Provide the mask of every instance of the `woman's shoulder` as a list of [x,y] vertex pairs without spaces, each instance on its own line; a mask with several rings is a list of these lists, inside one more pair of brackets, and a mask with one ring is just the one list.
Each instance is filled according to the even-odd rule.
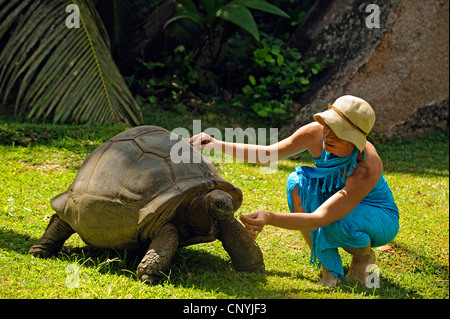
[[364,149],[364,153],[359,153],[357,157],[358,162],[357,166],[364,169],[365,173],[370,176],[377,179],[380,177],[383,171],[383,164],[381,159],[376,149],[372,143],[367,142]]
[[278,150],[279,157],[282,158],[307,150],[314,156],[320,156],[321,152],[322,132],[321,125],[316,122],[312,122],[303,126],[299,128],[290,136],[279,142],[275,144]]
[[368,159],[369,158],[371,160],[381,161],[381,159],[375,147],[371,142],[367,141],[366,145],[365,146],[364,151],[366,159]]
[[319,135],[322,136],[322,126],[317,122],[311,122],[311,123],[304,125],[297,129],[292,135],[293,136],[298,136],[300,135],[305,136],[310,135],[315,136]]
[[313,157],[320,157],[322,152],[323,134],[323,129],[322,125],[317,122],[312,122],[302,127],[304,131],[303,130],[303,134],[306,138],[306,147]]

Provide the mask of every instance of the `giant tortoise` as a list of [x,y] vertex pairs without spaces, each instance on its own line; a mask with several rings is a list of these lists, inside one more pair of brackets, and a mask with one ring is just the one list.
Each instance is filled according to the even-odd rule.
[[[142,281],[152,284],[159,282],[165,272],[169,269],[170,263],[178,247],[211,241],[219,239],[230,256],[233,265],[237,271],[264,272],[263,256],[256,242],[247,235],[243,227],[234,217],[234,212],[240,207],[243,198],[241,190],[224,179],[209,160],[204,157],[184,139],[162,128],[155,126],[139,126],[125,131],[115,136],[93,151],[83,163],[75,179],[67,191],[53,198],[50,205],[57,212],[52,216],[42,237],[30,248],[29,253],[38,257],[49,257],[58,253],[67,239],[75,232],[89,245],[104,248],[131,249],[145,249],[146,253],[137,268],[137,275]],[[181,146],[201,160],[185,162],[171,159],[171,150],[174,145]]]

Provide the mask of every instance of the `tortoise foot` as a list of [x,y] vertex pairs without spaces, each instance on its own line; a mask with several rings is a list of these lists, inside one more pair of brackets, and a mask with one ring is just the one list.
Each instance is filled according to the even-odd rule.
[[29,249],[28,253],[35,257],[44,258],[49,258],[57,254],[58,253],[48,247],[42,245],[36,244]]
[[161,282],[162,278],[161,276],[151,275],[142,275],[140,279],[141,279],[141,282],[146,284],[149,285],[157,285]]
[[164,273],[169,269],[170,263],[178,247],[178,233],[176,228],[173,224],[167,223],[161,229],[156,238],[152,241],[146,254],[143,258],[137,268],[137,275],[141,280],[143,282],[154,285],[159,283],[164,277]]
[[257,243],[247,235],[243,225],[233,218],[232,220],[217,220],[218,238],[222,243],[224,248],[229,254],[234,267],[237,271],[248,272],[264,272],[265,270],[263,255]]

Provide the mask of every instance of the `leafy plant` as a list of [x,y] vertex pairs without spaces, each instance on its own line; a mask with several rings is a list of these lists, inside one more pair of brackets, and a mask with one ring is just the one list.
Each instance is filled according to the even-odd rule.
[[[249,33],[259,42],[260,36],[258,28],[250,9],[262,11],[268,13],[282,16],[288,18],[289,16],[277,7],[263,0],[235,0],[231,1],[219,0],[206,0],[198,1],[196,5],[193,0],[182,0],[177,1],[176,12],[173,17],[166,22],[165,27],[172,27],[167,31],[174,37],[182,40],[185,44],[193,47],[189,50],[195,55],[195,63],[194,68],[200,72],[201,78],[210,79],[215,77],[209,69],[211,65],[218,64],[220,59],[224,44],[232,36],[241,28]],[[205,89],[210,89],[216,85],[214,83]]]
[[314,1],[310,0],[277,0],[276,5],[285,12],[292,18],[290,19],[284,19],[278,16],[262,17],[258,19],[258,26],[260,31],[280,39],[284,41],[288,41],[297,28],[302,22],[307,12],[311,6]]
[[247,69],[249,84],[245,85],[242,90],[246,97],[244,103],[248,105],[252,105],[253,110],[260,116],[264,117],[273,116],[277,116],[282,119],[290,117],[288,107],[296,97],[308,90],[311,77],[317,74],[325,68],[326,63],[332,61],[327,58],[318,63],[314,57],[303,61],[300,52],[294,48],[288,47],[286,43],[279,39],[265,35],[261,42],[261,46],[253,51],[254,60],[252,65]]
[[199,81],[199,72],[194,69],[194,57],[192,53],[186,51],[184,45],[178,45],[170,55],[161,61],[156,62],[152,61],[147,62],[142,59],[137,59],[137,64],[135,72],[138,76],[130,76],[126,78],[137,96],[136,99],[141,102],[155,105],[160,102],[177,103],[186,98],[194,97],[193,90]]
[[175,21],[182,19],[190,19],[201,27],[213,30],[217,26],[219,17],[234,24],[248,32],[259,42],[260,36],[258,28],[252,14],[249,9],[253,9],[262,11],[287,18],[291,18],[285,12],[266,1],[262,0],[234,0],[225,4],[225,0],[201,0],[204,11],[204,13],[196,6],[192,0],[180,0],[177,7],[178,11],[170,20],[166,22],[166,26]]
[[[0,45],[4,43],[0,56],[0,94],[3,94],[4,103],[15,100],[14,113],[20,116],[25,116],[29,119],[52,118],[54,122],[74,122],[79,123],[102,122],[112,122],[136,125],[142,123],[142,116],[139,107],[132,97],[111,56],[108,36],[91,0],[44,0],[40,1],[28,0],[0,0]],[[78,5],[80,28],[68,28],[64,22],[69,15],[65,8],[70,4]]]

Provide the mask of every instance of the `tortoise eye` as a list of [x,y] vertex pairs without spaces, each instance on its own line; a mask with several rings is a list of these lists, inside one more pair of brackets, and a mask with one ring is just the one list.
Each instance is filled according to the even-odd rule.
[[223,201],[219,200],[216,200],[215,202],[215,206],[218,208],[222,208],[224,205]]

